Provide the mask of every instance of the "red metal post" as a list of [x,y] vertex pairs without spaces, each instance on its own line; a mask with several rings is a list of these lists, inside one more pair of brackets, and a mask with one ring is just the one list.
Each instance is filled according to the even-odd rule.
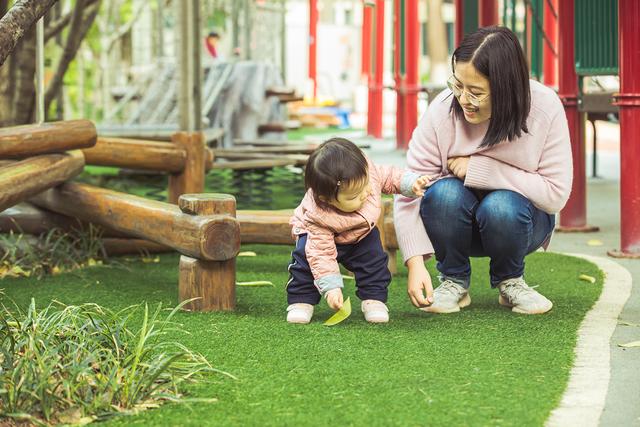
[[455,8],[456,12],[455,21],[455,47],[458,47],[463,39],[464,35],[464,22],[463,18],[464,14],[464,0],[455,0]]
[[368,104],[369,108],[368,133],[376,138],[382,138],[383,122],[382,124],[383,116],[382,102],[384,55],[384,0],[376,0],[375,5],[375,29],[374,33],[375,41],[375,48],[373,69],[369,80],[369,97]]
[[406,52],[405,56],[406,66],[406,73],[404,85],[400,88],[404,93],[404,121],[402,138],[398,142],[398,148],[406,149],[410,141],[412,133],[417,124],[417,95],[419,91],[418,80],[418,66],[420,51],[420,35],[418,5],[418,0],[407,0],[407,7],[405,16],[406,24]]
[[312,82],[313,88],[312,87],[313,99],[315,100],[317,96],[317,68],[316,64],[317,52],[317,27],[318,17],[317,0],[309,0],[309,46],[308,69],[309,78]]
[[361,63],[361,76],[368,78],[371,70],[371,42],[372,20],[372,8],[366,0],[363,0],[363,13],[362,34],[361,39],[362,43],[361,54],[362,52]]
[[574,0],[561,0],[558,11],[559,19],[559,56],[560,60],[559,79],[559,96],[564,106],[569,128],[572,149],[573,165],[573,185],[570,197],[560,216],[560,231],[593,231],[597,229],[586,225],[586,182],[585,149],[582,121],[578,109],[578,79],[575,69],[574,44]]
[[640,258],[640,169],[637,164],[640,157],[640,78],[637,73],[640,68],[640,33],[637,26],[640,21],[640,3],[636,0],[618,0],[619,41],[619,65],[620,93],[616,94],[616,100],[615,104],[619,106],[620,122],[620,165],[621,169],[620,186],[621,216],[621,251],[612,251],[608,253],[613,256]]
[[479,7],[478,11],[479,15],[479,27],[483,27],[495,25],[499,25],[499,15],[498,0],[479,0]]
[[406,104],[404,91],[402,90],[404,77],[401,73],[401,69],[404,66],[401,62],[401,51],[406,48],[402,44],[402,33],[404,16],[401,15],[401,0],[395,0],[393,3],[394,7],[393,14],[394,47],[393,51],[394,57],[394,75],[396,98],[396,147],[401,149],[401,142],[405,133],[404,127],[405,125],[405,108]]
[[557,87],[558,81],[558,59],[557,55],[558,47],[558,22],[557,18],[558,0],[544,1],[544,11],[543,24],[544,30],[551,44],[551,48],[546,41],[543,41],[543,81],[545,85],[552,87]]

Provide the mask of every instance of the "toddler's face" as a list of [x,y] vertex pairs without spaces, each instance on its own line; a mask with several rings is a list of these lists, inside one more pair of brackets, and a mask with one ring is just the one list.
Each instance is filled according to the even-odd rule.
[[349,213],[359,210],[363,205],[367,198],[371,193],[371,187],[368,176],[364,180],[341,186],[336,199],[328,202],[332,206],[341,211]]

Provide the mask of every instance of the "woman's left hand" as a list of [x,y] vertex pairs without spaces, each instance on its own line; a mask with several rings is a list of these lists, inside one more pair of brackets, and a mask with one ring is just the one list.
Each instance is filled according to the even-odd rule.
[[452,157],[447,160],[448,169],[457,177],[462,180],[464,180],[466,176],[467,172],[468,164],[470,159],[469,155],[465,157]]

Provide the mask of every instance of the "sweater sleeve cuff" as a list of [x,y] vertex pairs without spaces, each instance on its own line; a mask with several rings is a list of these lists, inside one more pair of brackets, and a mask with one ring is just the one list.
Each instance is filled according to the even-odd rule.
[[434,252],[433,246],[432,245],[428,238],[420,238],[417,233],[413,233],[409,234],[405,234],[401,236],[397,236],[398,240],[398,245],[401,249],[404,264],[412,257],[420,255],[427,259],[431,257]]
[[413,197],[413,198],[417,197],[413,190],[413,185],[420,176],[419,174],[411,171],[406,171],[402,176],[400,184],[400,188],[401,194],[407,197]]
[[484,189],[488,188],[488,181],[491,174],[492,167],[492,159],[486,156],[472,155],[468,164],[466,177],[465,178],[464,185],[468,187],[475,188]]
[[341,274],[332,274],[330,275],[324,276],[318,279],[314,280],[314,284],[320,293],[322,295],[323,295],[330,290],[338,288],[344,288],[343,281]]

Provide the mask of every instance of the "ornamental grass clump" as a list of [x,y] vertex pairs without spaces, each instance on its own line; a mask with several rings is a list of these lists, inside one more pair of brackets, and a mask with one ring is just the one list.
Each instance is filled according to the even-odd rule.
[[168,401],[176,402],[185,401],[182,389],[187,381],[203,381],[209,373],[221,372],[213,368],[202,355],[193,352],[177,342],[166,342],[161,339],[169,331],[182,330],[171,319],[182,306],[175,307],[165,319],[160,305],[151,313],[147,304],[131,306],[116,312],[94,304],[72,305],[68,306],[55,302],[38,311],[33,298],[25,314],[16,307],[9,308],[2,303],[0,311],[0,425],[3,418],[38,424],[85,423],[118,415],[132,414]]
[[86,229],[66,231],[54,228],[37,237],[19,233],[0,234],[0,279],[6,277],[25,277],[34,276],[39,278],[48,274],[57,274],[74,270],[88,266],[101,264],[106,255],[101,236],[102,230],[90,224]]

